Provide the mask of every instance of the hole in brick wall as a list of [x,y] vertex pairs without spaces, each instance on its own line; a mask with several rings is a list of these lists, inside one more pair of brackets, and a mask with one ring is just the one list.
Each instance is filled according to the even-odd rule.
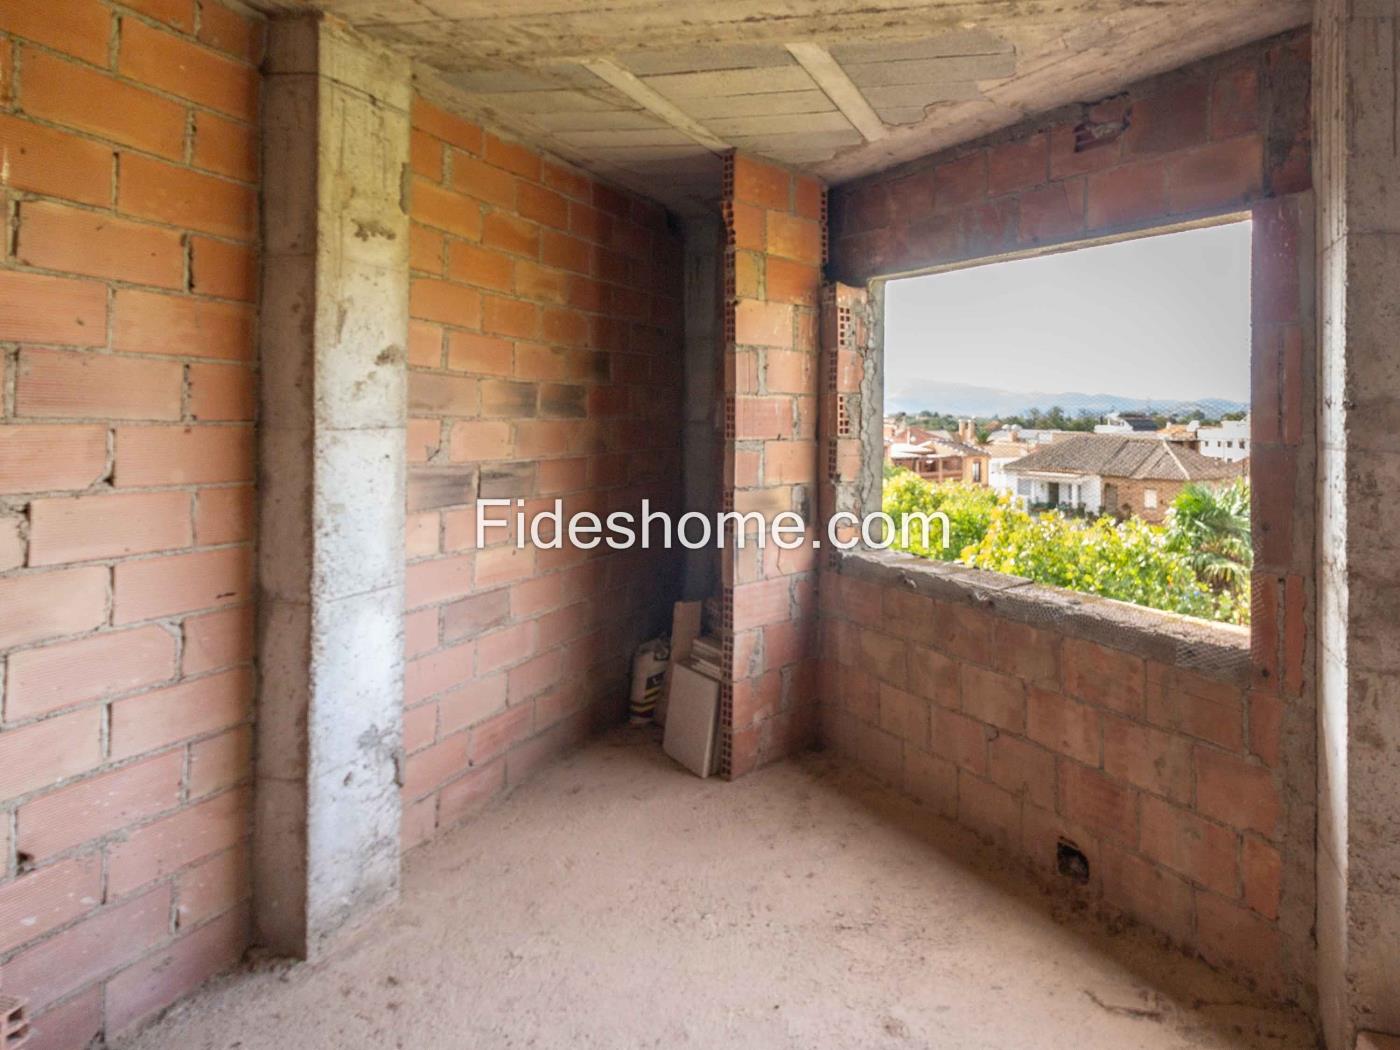
[[1078,884],[1087,884],[1090,876],[1089,861],[1084,853],[1073,842],[1061,839],[1056,846],[1056,869],[1059,874]]
[[[941,513],[949,518],[946,532],[895,540],[894,546],[922,557],[1015,573],[1028,579],[1203,620],[1246,626],[1250,619],[1252,557],[1249,476],[1251,449],[1251,223],[1231,214],[1208,226],[1149,231],[1104,242],[1061,245],[1017,259],[991,258],[925,275],[891,279],[885,287],[883,461],[886,511],[893,516]],[[1023,240],[1066,228],[1028,199],[1021,215]],[[836,402],[836,436],[859,433],[862,402]],[[1133,563],[1134,574],[1118,575],[1115,558]],[[1265,418],[1276,418],[1277,406],[1262,405]],[[1126,108],[1102,118],[1126,120]]]

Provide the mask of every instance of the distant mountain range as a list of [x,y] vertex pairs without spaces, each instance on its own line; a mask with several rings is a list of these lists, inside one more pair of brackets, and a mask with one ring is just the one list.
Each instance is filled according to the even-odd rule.
[[1024,392],[933,380],[918,380],[899,389],[886,389],[885,413],[929,411],[986,418],[1022,414],[1035,407],[1046,411],[1057,405],[1072,417],[1085,410],[1099,416],[1111,411],[1128,412],[1152,411],[1168,414],[1188,414],[1197,408],[1212,419],[1226,413],[1248,411],[1248,404],[1223,398],[1208,397],[1190,401],[1164,398],[1152,399],[1111,394],[1070,391],[1054,392]]

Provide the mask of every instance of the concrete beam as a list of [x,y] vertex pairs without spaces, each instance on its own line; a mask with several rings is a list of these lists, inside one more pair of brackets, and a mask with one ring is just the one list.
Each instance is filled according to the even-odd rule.
[[718,154],[729,150],[729,145],[631,72],[609,59],[586,59],[582,64],[600,78],[696,142]]
[[876,141],[888,135],[888,129],[856,85],[841,66],[824,47],[813,43],[790,43],[786,47],[866,141]]
[[408,215],[405,196],[411,94],[408,62],[321,15],[272,22],[264,92],[263,172],[264,214],[261,344],[259,611],[259,672],[254,849],[255,942],[280,955],[314,958],[340,930],[397,896],[399,872],[399,773],[402,722]]

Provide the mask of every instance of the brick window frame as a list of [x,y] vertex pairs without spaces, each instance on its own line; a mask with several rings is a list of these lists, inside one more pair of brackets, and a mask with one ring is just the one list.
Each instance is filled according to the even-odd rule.
[[[830,553],[819,562],[822,738],[871,772],[1041,865],[1045,833],[1090,815],[1078,802],[1113,798],[1205,826],[1239,853],[1234,883],[1160,860],[1137,838],[1136,809],[1130,846],[1105,833],[1092,891],[1109,911],[1124,912],[1275,995],[1311,995],[1313,658],[1308,637],[1314,602],[1315,383],[1314,266],[1309,113],[1310,35],[1298,30],[1137,85],[1103,103],[1067,108],[984,139],[833,189],[821,373],[840,375],[822,401],[822,512],[878,510],[882,448],[883,284],[889,279],[1246,217],[1252,221],[1252,466],[1255,556],[1252,627],[1246,632],[892,552]],[[1065,753],[987,702],[983,685],[1005,678],[1025,697],[1048,689],[1105,728],[1098,757]],[[1183,754],[1190,793],[1174,800],[1108,760],[1108,725]],[[1108,661],[1146,674],[1147,705],[1115,712],[1118,696],[1092,697],[1084,662]],[[1037,800],[1026,781],[998,781],[997,752],[1020,756],[1000,773],[1024,779],[1031,759],[1050,762],[1051,798]],[[1211,794],[1228,782],[1261,804],[1260,812],[1231,811]],[[1023,648],[1034,642],[1055,672],[1046,684]],[[952,710],[942,701],[932,667],[952,675]],[[1081,128],[1119,126],[1086,150]],[[855,411],[854,441],[837,438],[839,419]],[[983,712],[971,711],[959,686],[970,679]],[[1227,713],[1220,727],[1192,721],[1208,710]],[[927,733],[922,750],[903,734],[911,722]],[[933,702],[931,731],[919,709],[915,696]],[[1190,699],[1192,689],[1213,694],[1209,705]]]

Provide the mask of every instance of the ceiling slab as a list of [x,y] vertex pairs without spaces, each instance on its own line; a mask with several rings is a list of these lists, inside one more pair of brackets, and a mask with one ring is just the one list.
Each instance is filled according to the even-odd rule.
[[440,102],[685,212],[710,209],[719,191],[719,155],[731,147],[745,149],[839,183],[1011,125],[1030,114],[1109,95],[1129,83],[1308,22],[1312,0],[711,0],[695,5],[667,0],[413,0],[252,0],[269,11],[326,10],[414,57],[423,89]]

